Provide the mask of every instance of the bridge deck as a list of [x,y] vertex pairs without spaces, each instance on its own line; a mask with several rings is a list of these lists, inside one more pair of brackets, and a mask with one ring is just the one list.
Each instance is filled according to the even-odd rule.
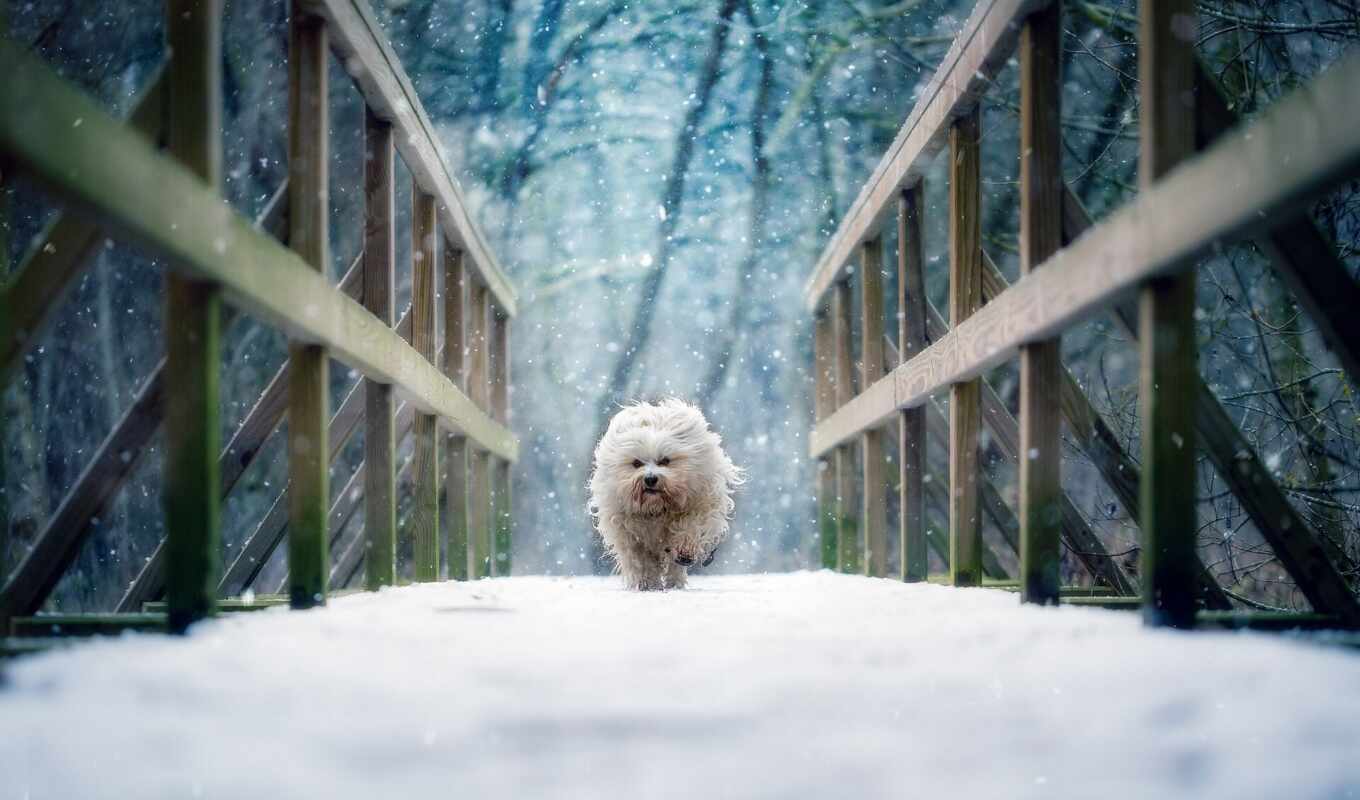
[[1135,615],[1085,609],[1021,607],[1013,594],[803,572],[794,575],[700,578],[688,592],[625,594],[613,580],[532,578],[435,584],[340,598],[325,610],[290,613],[280,608],[208,622],[184,640],[133,634],[17,661],[0,696],[0,795],[32,797],[339,797],[533,796],[732,797],[925,796],[928,791],[1011,797],[1075,796],[1079,787],[1110,797],[1340,797],[1360,790],[1360,660],[1350,652],[1261,635],[1145,631]]

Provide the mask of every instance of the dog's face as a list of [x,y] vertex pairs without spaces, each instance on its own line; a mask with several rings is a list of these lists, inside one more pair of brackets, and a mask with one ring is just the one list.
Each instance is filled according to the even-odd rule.
[[726,460],[721,451],[717,435],[709,431],[706,421],[697,409],[679,401],[664,401],[659,404],[639,404],[627,407],[616,414],[595,451],[595,473],[592,477],[592,494],[624,513],[643,516],[685,513],[697,497],[708,491],[712,477],[723,469]]

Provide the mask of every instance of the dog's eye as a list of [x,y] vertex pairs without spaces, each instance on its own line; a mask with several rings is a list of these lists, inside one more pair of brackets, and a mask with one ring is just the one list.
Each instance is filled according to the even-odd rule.
[[668,466],[671,461],[669,457],[663,457],[658,463],[662,466]]
[[642,460],[634,459],[632,463],[633,468],[641,468],[643,464]]

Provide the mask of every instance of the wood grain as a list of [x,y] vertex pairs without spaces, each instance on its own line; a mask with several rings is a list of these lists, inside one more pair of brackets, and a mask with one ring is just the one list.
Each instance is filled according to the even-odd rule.
[[[413,556],[413,574],[415,582],[431,582],[439,579],[439,437],[435,415],[417,412],[414,422],[412,506],[404,536],[411,543]],[[437,326],[436,286],[439,269],[438,257],[439,234],[434,197],[421,191],[418,185],[412,185],[412,300],[413,344],[417,352],[431,364],[435,363]]]
[[[884,443],[884,430],[876,428],[864,432],[861,437],[862,477],[863,492],[860,516],[864,533],[863,569],[866,576],[884,577],[887,570],[887,512]],[[865,242],[862,248],[861,269],[861,337],[862,385],[871,385],[882,378],[884,371],[884,294],[882,273],[883,251],[881,239],[875,238]]]
[[[165,393],[164,416],[165,432],[163,486],[167,551],[167,618],[170,631],[182,634],[193,622],[216,613],[215,587],[221,572],[219,442],[221,433],[219,386],[221,327],[220,291],[215,284],[172,272],[165,275],[164,326],[166,337],[166,370],[175,380]],[[168,72],[167,153],[190,169],[213,193],[221,192],[221,0],[168,0],[166,7],[166,39],[173,60]]]
[[[981,286],[980,114],[976,109],[954,122],[950,130],[949,211],[949,291],[950,323],[956,329],[982,306]],[[951,581],[956,586],[976,586],[982,577],[981,555],[982,541],[978,505],[979,382],[975,378],[953,384],[950,388],[950,436],[949,453]]]
[[[827,418],[834,410],[836,404],[834,374],[835,363],[832,318],[827,309],[820,309],[814,316],[814,411],[816,422]],[[818,546],[820,566],[824,569],[835,569],[837,564],[838,524],[835,472],[832,460],[824,456],[816,458],[818,510]]]
[[[445,483],[446,556],[448,564],[448,577],[453,580],[467,580],[472,557],[469,550],[468,530],[468,461],[466,438],[451,432],[446,438]],[[445,346],[443,352],[443,373],[462,391],[467,392],[467,362],[465,358],[466,340],[465,321],[467,301],[466,283],[462,252],[447,243],[444,249],[444,310]]]
[[[924,180],[900,193],[898,212],[898,346],[905,359],[910,360],[927,346],[923,240]],[[928,577],[928,559],[925,526],[923,484],[926,450],[924,408],[903,409],[899,414],[900,524],[901,580],[908,582],[921,582]]]
[[[1144,619],[1148,624],[1192,628],[1196,612],[1194,590],[1198,529],[1194,384],[1199,375],[1194,321],[1195,277],[1192,263],[1182,259],[1175,271],[1153,278],[1141,288],[1139,325],[1140,363],[1139,399],[1143,473],[1140,503]],[[1194,151],[1195,118],[1193,105],[1195,8],[1194,0],[1143,0],[1139,8],[1140,187],[1146,191]]]
[[[93,222],[77,214],[58,212],[16,267],[0,285],[0,383],[5,383],[30,347],[38,341],[47,324],[66,298],[76,276],[81,273],[104,239],[104,231]],[[157,145],[163,141],[166,127],[167,82],[163,65],[154,72],[145,89],[134,103],[127,124]]]
[[[837,569],[849,573],[858,572],[858,512],[856,477],[856,460],[853,446],[847,443],[836,451],[835,458],[837,490],[838,536]],[[852,342],[853,331],[852,310],[852,291],[848,282],[844,281],[836,285],[832,298],[833,338],[835,353],[835,395],[838,409],[854,401],[855,389]]]
[[[329,416],[329,355],[323,345],[295,339],[289,343],[288,475],[290,605],[294,608],[308,608],[325,604],[329,572],[327,538],[329,483],[326,422]],[[290,246],[324,282],[329,266],[329,171],[328,48],[325,21],[294,11],[289,22],[289,120]]]
[[[1059,339],[1055,338],[1020,347],[1019,493],[1021,597],[1024,602],[1056,605],[1059,599],[1064,497],[1061,486],[1061,407],[1059,401],[1062,372]],[[1020,116],[1020,261],[1022,274],[1030,273],[1061,248],[1062,219],[1061,40],[1061,2],[1031,14],[1023,23],[1020,42],[1021,111]]]
[[[363,308],[334,289],[295,254],[251,230],[250,226],[177,164],[157,156],[150,144],[127,130],[34,58],[7,42],[0,42],[0,71],[15,78],[0,85],[0,145],[20,168],[64,201],[99,219],[109,230],[201,278],[221,283],[227,300],[294,338],[328,346],[331,355],[370,377],[397,386],[402,397],[510,461],[516,458],[517,444],[511,434],[477,409],[442,375]],[[68,120],[79,117],[85,122],[73,129]],[[155,193],[141,191],[147,184],[159,187]]]
[[[364,587],[371,591],[396,583],[396,477],[395,394],[391,385],[364,378],[363,382],[365,416],[364,507],[363,546],[366,550]],[[363,283],[364,307],[382,323],[391,326],[394,318],[394,283],[396,234],[394,133],[391,125],[367,110],[365,125],[365,198],[366,202]]]

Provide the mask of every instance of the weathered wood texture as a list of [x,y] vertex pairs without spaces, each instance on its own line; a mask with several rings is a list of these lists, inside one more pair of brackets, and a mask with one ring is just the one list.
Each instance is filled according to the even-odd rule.
[[436,198],[441,225],[446,236],[467,255],[481,282],[490,288],[497,304],[507,315],[514,316],[516,309],[515,293],[471,216],[458,183],[448,171],[438,136],[410,80],[367,3],[362,0],[294,0],[301,9],[325,19],[329,24],[332,45],[340,62],[347,65],[367,103],[374,113],[391,123],[396,130],[396,146],[420,188]]
[[[469,448],[467,502],[467,525],[471,556],[470,572],[473,578],[490,577],[492,560],[490,527],[492,523],[490,457],[486,451],[479,448]],[[489,363],[490,304],[486,287],[473,279],[468,288],[467,317],[465,323],[467,352],[466,357],[467,394],[479,409],[488,409],[490,400]],[[471,278],[465,274],[465,282]]]
[[[509,575],[512,568],[511,465],[503,460],[495,458],[492,478],[493,574],[500,576]],[[510,336],[509,319],[497,309],[491,309],[491,325],[492,341],[490,351],[491,411],[497,422],[508,427],[510,415]]]
[[[103,514],[129,475],[134,472],[163,419],[163,391],[166,365],[163,358],[151,371],[128,410],[101,444],[35,540],[34,545],[12,574],[9,583],[0,594],[0,630],[4,629],[5,617],[37,613],[92,531],[91,520]],[[239,431],[224,451],[219,468],[224,485],[233,484],[245,467],[234,469],[240,455],[232,446],[241,435]],[[256,225],[276,233],[284,215],[279,211],[285,206],[283,195],[276,193],[258,219]],[[157,553],[163,567],[164,554],[158,547]],[[141,600],[129,610],[140,610]],[[162,581],[157,589],[157,597],[164,587]]]
[[[950,322],[955,330],[982,306],[981,278],[980,113],[977,109],[956,120],[950,130],[949,209],[949,290]],[[973,378],[950,386],[950,432],[949,455],[951,579],[954,585],[976,586],[981,580],[981,526],[978,514],[978,445],[980,429],[980,380]]]
[[[1120,594],[1137,594],[1138,587],[1108,554],[1105,547],[1070,498],[1065,493],[1061,495],[1062,537],[1074,554],[1092,576]],[[1019,453],[1019,425],[1001,398],[984,379],[981,384],[980,414],[992,433],[991,443],[996,455],[1018,465]],[[1019,553],[1019,521],[1006,505],[998,490],[984,476],[979,484],[982,506],[1015,551]],[[933,402],[917,408],[927,421],[932,441],[938,432],[941,446],[947,447],[947,417]],[[947,324],[932,306],[927,306],[931,335],[938,335],[947,330]],[[885,358],[888,368],[893,370],[899,362],[898,352],[889,341]],[[1072,390],[1080,392],[1073,382]],[[1223,607],[1227,607],[1225,595]]]
[[[331,355],[377,380],[396,385],[403,396],[504,458],[515,460],[517,445],[512,435],[477,408],[442,375],[363,308],[334,290],[296,255],[257,234],[179,165],[158,157],[149,143],[127,130],[37,60],[8,42],[0,42],[0,72],[14,77],[0,86],[0,145],[20,169],[36,178],[61,199],[91,213],[118,235],[131,240],[201,278],[220,282],[227,300],[295,338],[329,347]],[[68,123],[73,117],[85,120],[78,129]],[[141,192],[146,185],[158,186],[157,193]],[[139,202],[129,205],[124,198],[136,196]]]
[[[1199,375],[1194,321],[1195,277],[1192,262],[1181,260],[1178,271],[1153,278],[1141,288],[1139,325],[1140,363],[1139,399],[1142,449],[1141,519],[1144,620],[1150,624],[1193,627],[1195,613],[1194,588],[1198,530],[1194,383]],[[1139,54],[1140,140],[1139,185],[1145,192],[1194,151],[1194,60],[1195,4],[1193,0],[1144,0],[1140,5]]]
[[[975,376],[1015,355],[1020,345],[1042,340],[1114,303],[1144,282],[1168,271],[1212,242],[1254,232],[1261,220],[1294,212],[1306,199],[1360,172],[1360,138],[1350,134],[1360,127],[1360,105],[1348,99],[1360,75],[1360,55],[1340,60],[1310,84],[1284,97],[1251,123],[1229,134],[1117,211],[948,334],[813,429],[809,451],[815,457],[870,427],[883,424],[895,409],[917,405],[944,386]],[[1287,162],[1276,155],[1291,152]]]
[[[326,422],[329,415],[329,356],[324,346],[295,339],[289,343],[290,361],[287,451],[289,478],[289,526],[288,549],[291,605],[296,609],[325,604],[329,570],[326,544],[329,486]],[[300,13],[295,3],[290,17],[289,66],[289,118],[290,246],[324,282],[329,266],[329,138],[327,29],[322,19]]]
[[[451,432],[445,439],[445,515],[446,543],[445,547],[449,579],[467,581],[472,556],[469,551],[468,530],[468,467],[466,438]],[[462,252],[446,243],[444,250],[444,292],[443,296],[445,340],[442,362],[444,373],[461,391],[467,392],[465,322],[467,298],[465,274]]]
[[[927,346],[923,227],[924,199],[924,181],[917,181],[913,186],[900,193],[898,211],[898,349],[904,359],[911,360]],[[926,548],[923,487],[924,465],[926,454],[924,408],[912,408],[899,411],[900,529],[900,578],[908,582],[924,581],[928,574],[928,559]]]
[[[1062,525],[1061,450],[1061,409],[1058,401],[1062,371],[1058,338],[1022,346],[1020,353],[1020,451],[1019,474],[1021,595],[1025,602],[1056,604],[1059,599]],[[1023,24],[1020,42],[1021,103],[1020,124],[1020,262],[1022,274],[1029,274],[1061,247],[1062,209],[1061,54],[1061,2],[1031,14]]]
[[[241,546],[219,585],[219,594],[224,597],[238,594],[253,584],[283,539],[289,525],[287,495],[291,488],[287,485],[256,528]],[[330,429],[332,458],[341,450],[363,419],[357,414],[349,414],[349,409],[362,410],[361,393],[356,390],[350,394],[333,420]],[[402,405],[397,412],[395,420],[395,439],[399,443],[411,428],[413,415],[410,405]],[[330,512],[328,507],[328,531]]]
[[973,110],[979,96],[992,85],[992,79],[1013,53],[1019,29],[1014,20],[1043,5],[1045,0],[983,0],[977,4],[889,148],[876,167],[821,256],[804,293],[808,311],[814,310],[822,303],[822,297],[838,279],[860,243],[877,235],[893,206],[899,189],[908,187],[921,178],[927,163],[944,145],[951,122]]
[[[884,439],[885,432],[880,428],[864,431],[861,438],[862,472],[862,500],[860,516],[864,532],[863,569],[866,576],[883,577],[887,571],[887,514]],[[884,372],[884,303],[882,271],[883,256],[881,239],[875,238],[865,242],[862,248],[860,273],[861,279],[861,340],[862,386],[869,386],[881,379]]]
[[[814,412],[816,420],[820,421],[831,414],[836,404],[834,377],[835,360],[833,342],[832,317],[825,308],[816,313],[814,320]],[[835,472],[832,460],[824,456],[816,459],[818,511],[818,541],[819,563],[823,569],[835,569],[837,565],[838,523]]]
[[[59,212],[0,288],[0,382],[6,382],[12,370],[38,338],[54,312],[60,308],[69,288],[102,243],[105,234],[97,225],[80,215]],[[166,115],[167,81],[162,66],[153,75],[146,88],[134,103],[127,124],[157,145],[163,143]]]
[[[164,401],[165,435],[163,486],[169,582],[167,588],[168,622],[172,632],[183,632],[194,622],[215,613],[215,588],[221,569],[218,451],[221,425],[219,388],[221,316],[220,293],[216,285],[171,272],[167,274],[164,301],[167,370],[176,382]],[[168,76],[167,152],[191,170],[214,194],[221,191],[221,0],[168,0],[166,7],[166,39],[173,58]]]
[[[365,454],[363,546],[366,550],[365,588],[373,590],[396,583],[396,555],[395,400],[393,386],[365,378],[363,382],[365,401]],[[366,205],[363,283],[363,301],[365,308],[384,324],[391,325],[394,317],[394,285],[396,226],[395,199],[395,158],[392,126],[368,111],[365,116],[365,193]]]
[[[857,494],[855,474],[856,466],[853,445],[846,444],[836,450],[835,457],[837,491],[838,534],[837,569],[846,572],[858,572],[858,539]],[[852,289],[847,281],[836,284],[832,300],[833,334],[835,369],[835,399],[838,408],[852,402],[855,396],[855,390],[852,345]]]
[[[438,517],[440,469],[438,451],[439,435],[435,416],[417,411],[414,424],[414,484],[411,509],[405,534],[412,546],[414,579],[418,582],[436,581],[439,577],[439,522]],[[430,363],[434,363],[436,350],[436,294],[439,234],[434,197],[421,191],[418,185],[412,187],[412,298],[413,344],[418,353]]]
[[[225,447],[219,459],[219,471],[222,479],[221,497],[226,498],[258,455],[265,442],[277,429],[287,410],[290,368],[285,359]],[[120,612],[135,612],[146,602],[159,599],[165,591],[167,569],[164,539],[153,553],[120,601],[116,610]],[[355,297],[361,289],[362,258],[362,253],[351,265],[340,286],[348,294]],[[337,424],[350,424],[348,420],[357,419],[358,410],[346,404],[337,415],[331,426],[333,437]],[[275,196],[286,206],[286,194]],[[151,379],[159,380],[162,373],[155,371]],[[145,434],[148,441],[153,429]],[[409,317],[402,320],[409,326]]]

